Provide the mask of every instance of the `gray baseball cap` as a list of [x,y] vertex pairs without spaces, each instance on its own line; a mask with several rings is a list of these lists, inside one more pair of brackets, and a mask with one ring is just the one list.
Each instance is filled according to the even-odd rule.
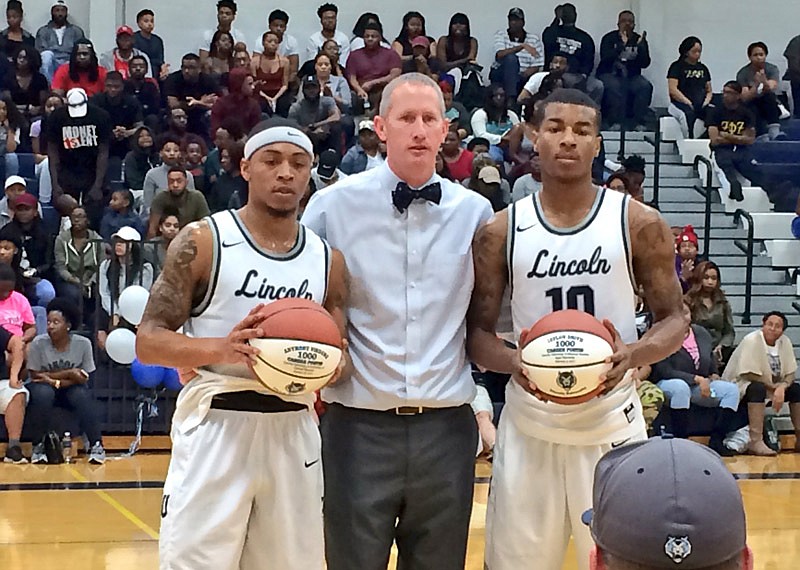
[[707,567],[728,561],[746,548],[746,523],[742,497],[735,479],[718,455],[708,448],[690,441],[665,437],[652,439],[613,449],[601,458],[595,469],[593,493],[593,508],[583,514],[583,522],[589,526],[595,542],[602,550],[623,560],[658,569],[690,570]]

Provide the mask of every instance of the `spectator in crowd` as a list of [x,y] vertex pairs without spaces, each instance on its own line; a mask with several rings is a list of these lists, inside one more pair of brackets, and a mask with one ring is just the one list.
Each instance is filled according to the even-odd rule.
[[505,94],[515,102],[520,89],[534,73],[539,72],[545,62],[545,48],[538,36],[525,30],[525,16],[523,10],[517,7],[511,9],[508,13],[508,28],[504,30],[499,30],[495,33],[494,40],[495,59],[489,75],[491,81],[500,85],[505,89]]
[[688,436],[688,423],[690,403],[693,396],[707,399],[718,398],[720,409],[709,439],[709,447],[721,455],[729,456],[734,454],[723,445],[723,440],[728,432],[734,429],[735,416],[739,402],[738,388],[735,383],[720,379],[711,336],[702,326],[692,324],[687,332],[681,349],[665,359],[652,365],[652,379],[668,398],[670,409],[670,416],[673,433],[676,437],[684,438]]
[[250,54],[245,43],[241,42],[237,42],[234,46],[233,51],[233,67],[238,68],[251,69],[251,59]]
[[38,52],[30,46],[21,45],[13,55],[12,64],[12,70],[6,77],[3,89],[8,91],[11,99],[23,117],[29,122],[38,117],[42,114],[42,108],[49,92],[49,85],[44,75],[39,72],[41,62]]
[[787,61],[787,70],[783,79],[790,80],[791,91],[793,102],[793,113],[795,118],[800,118],[800,34],[790,40],[783,54]]
[[109,116],[112,129],[112,137],[109,149],[110,172],[120,172],[123,160],[131,147],[130,139],[139,127],[143,126],[143,118],[142,109],[137,99],[133,96],[124,93],[124,82],[121,72],[112,71],[107,74],[105,84],[105,91],[91,98],[90,102],[106,112]]
[[164,93],[167,98],[168,106],[171,110],[182,104],[186,106],[188,118],[188,131],[207,137],[208,127],[206,120],[206,114],[213,106],[217,99],[219,88],[216,82],[207,74],[201,71],[200,59],[196,54],[188,53],[182,59],[180,70],[169,75],[164,84]]
[[72,198],[74,203],[82,203],[86,208],[91,227],[98,228],[104,205],[104,182],[106,177],[112,132],[108,113],[89,102],[86,92],[81,87],[69,90],[66,108],[56,109],[48,119],[47,131],[49,171],[52,179],[53,203],[64,215],[68,214],[70,200],[63,200],[65,194]]
[[178,209],[181,228],[192,222],[197,221],[211,214],[205,197],[201,192],[188,188],[188,174],[181,166],[174,166],[168,171],[167,180],[167,192],[161,192],[156,195],[151,205],[149,222],[147,234],[148,239],[156,236],[161,216],[167,206]]
[[27,385],[31,395],[28,415],[34,442],[37,442],[33,450],[32,463],[47,463],[43,444],[38,443],[51,428],[53,406],[57,404],[71,410],[77,415],[82,433],[86,433],[90,445],[89,462],[95,464],[103,464],[106,458],[96,406],[87,385],[90,375],[96,370],[91,340],[72,331],[80,328],[81,320],[75,306],[65,299],[55,299],[48,307],[47,332],[36,337],[29,347],[27,358],[27,366],[33,381]]
[[[15,336],[20,337],[25,345],[29,344],[36,335],[36,328],[34,316],[29,301],[23,294],[16,290],[17,276],[11,265],[2,260],[0,264],[0,327]],[[8,240],[4,234],[0,233],[0,245],[5,245]]]
[[349,56],[346,68],[346,73],[351,87],[359,99],[353,102],[355,115],[364,112],[371,114],[378,109],[383,89],[391,80],[400,75],[402,66],[402,60],[395,50],[381,46],[382,32],[378,23],[366,23],[364,29],[364,48],[353,51]]
[[155,139],[153,131],[149,127],[143,126],[137,129],[131,139],[131,149],[124,159],[124,176],[126,184],[131,190],[142,190],[144,186],[144,179],[148,172],[160,164],[160,157],[155,145]]
[[338,43],[334,40],[325,40],[322,45],[319,52],[311,59],[303,63],[298,72],[298,77],[304,77],[315,73],[316,56],[324,53],[328,57],[330,64],[330,75],[344,78],[345,74],[345,68],[340,62],[340,49]]
[[[46,132],[46,120],[52,113],[56,109],[64,106],[64,99],[59,95],[54,93],[50,93],[45,100],[43,107],[43,112],[42,116],[31,124],[30,135],[32,149],[35,156],[35,160],[37,164],[37,176],[39,176],[39,170],[43,163],[47,158],[47,144],[46,137],[42,135]],[[40,200],[42,197],[41,179],[40,181]]]
[[585,80],[586,84],[585,90],[598,105],[602,104],[604,88],[602,81],[590,76],[594,67],[596,49],[594,41],[588,33],[576,26],[577,16],[577,11],[574,5],[567,3],[561,6],[560,18],[561,24],[548,28],[548,34],[543,38],[547,64],[555,53],[563,53],[567,55],[569,70],[565,75],[565,84],[570,87]]
[[227,86],[228,73],[234,67],[233,54],[234,42],[233,37],[229,32],[218,30],[212,38],[210,46],[209,54],[202,62],[203,71],[221,84]]
[[[426,60],[436,57],[436,43],[434,38],[427,35],[424,16],[420,13],[415,11],[409,11],[404,16],[401,31],[392,43],[392,47],[398,54],[401,57],[403,73],[418,71],[415,61],[420,57]],[[427,39],[427,52],[423,54],[415,54],[413,42],[416,38],[423,38]]]
[[719,267],[712,261],[703,261],[698,264],[694,271],[692,286],[686,294],[686,303],[690,310],[693,323],[701,326],[707,330],[711,336],[712,348],[718,363],[726,363],[734,349],[735,333],[731,307],[721,286]]
[[486,153],[488,153],[491,145],[489,141],[486,138],[475,136],[467,144],[467,150],[471,151],[475,155]]
[[166,130],[163,134],[168,134],[175,137],[183,143],[185,137],[189,134],[188,127],[188,119],[187,106],[182,103],[168,111]]
[[453,92],[454,88],[449,81],[443,80],[438,83],[442,92],[446,110],[445,115],[449,122],[450,126],[457,129],[459,136],[462,140],[472,134],[470,114],[462,103],[454,100]]
[[676,262],[675,260],[676,272],[685,295],[691,286],[695,268],[698,262],[698,238],[691,225],[687,225],[680,231],[675,243],[676,251]]
[[166,207],[161,216],[159,223],[157,236],[144,245],[144,259],[154,267],[154,279],[158,277],[163,266],[169,246],[177,235],[181,228],[177,209]]
[[373,121],[369,120],[362,120],[358,126],[358,143],[348,149],[343,158],[341,164],[341,169],[345,174],[350,175],[366,171],[381,165],[384,161],[384,154],[381,150],[380,142],[376,133]]
[[27,184],[24,178],[17,175],[13,175],[6,178],[4,186],[4,196],[0,202],[0,229],[8,224],[13,218],[13,213],[11,205],[18,196],[27,192]]
[[[547,70],[538,72],[531,75],[520,92],[517,98],[517,104],[525,104],[535,97],[538,100],[542,99],[556,88],[564,87],[564,76],[568,69],[568,59],[566,54],[560,52],[553,55],[548,64]],[[579,82],[571,85],[571,87],[580,89],[585,92],[585,82]]]
[[216,28],[207,30],[203,34],[203,39],[198,51],[201,61],[205,62],[206,59],[211,56],[210,50],[214,44],[214,39],[220,31],[226,33],[232,38],[231,49],[236,42],[244,42],[245,38],[244,34],[233,27],[237,12],[237,3],[233,0],[219,0],[216,5],[217,9],[217,20],[218,24]]
[[444,159],[441,149],[437,154],[435,164],[435,172],[440,176],[448,180],[455,181],[453,176],[450,171],[448,166]]
[[747,451],[753,455],[772,456],[777,454],[765,444],[763,437],[763,429],[767,400],[771,401],[774,412],[778,414],[788,400],[792,422],[795,432],[795,451],[800,453],[800,384],[796,380],[797,365],[791,340],[784,334],[788,325],[788,320],[784,314],[778,311],[771,311],[763,316],[761,329],[750,333],[744,337],[732,354],[723,374],[725,378],[737,382],[743,403],[747,404],[750,438]]
[[323,189],[333,184],[346,177],[347,175],[339,169],[340,161],[340,155],[333,150],[329,149],[323,151],[319,154],[317,164],[311,171],[311,179],[318,191]]
[[100,56],[99,64],[109,72],[115,71],[121,74],[124,81],[130,77],[130,70],[129,68],[131,60],[135,55],[146,58],[148,71],[145,77],[152,77],[151,73],[152,69],[151,63],[146,53],[134,47],[135,42],[133,29],[126,25],[117,28],[116,33],[116,47]]
[[112,192],[108,208],[106,209],[101,222],[99,234],[104,240],[108,240],[123,227],[127,226],[132,227],[141,233],[145,232],[140,218],[134,210],[134,198],[132,192],[127,189],[117,189]]
[[511,202],[515,202],[531,195],[539,191],[542,187],[540,161],[538,153],[532,155],[528,163],[524,169],[525,173],[518,177],[514,182],[511,195]]
[[79,206],[70,213],[70,227],[61,231],[56,238],[54,249],[57,296],[67,299],[73,306],[82,307],[85,314],[93,312],[94,289],[97,284],[97,276],[101,261],[106,257],[99,233],[88,228],[88,219],[85,209]]
[[334,99],[328,96],[321,96],[321,89],[319,81],[315,75],[310,75],[303,79],[303,98],[293,104],[288,114],[288,118],[298,123],[302,130],[311,139],[317,153],[329,147],[341,153],[342,133],[340,122],[341,114]]
[[768,134],[770,140],[785,139],[785,134],[781,133],[779,121],[781,113],[777,97],[780,74],[777,66],[766,61],[769,52],[765,43],[761,42],[750,43],[747,49],[749,64],[740,69],[735,79],[743,88],[741,95],[741,101],[754,113],[757,120],[757,134]]
[[25,415],[25,410],[28,400],[28,392],[23,383],[20,375],[25,357],[25,346],[20,337],[12,334],[5,329],[0,327],[0,368],[7,372],[8,379],[0,381],[0,412],[4,417],[8,438],[8,442],[4,459],[4,463],[23,464],[27,462],[22,453],[20,442]]
[[[276,9],[269,14],[268,21],[268,31],[273,32],[278,37],[278,44],[277,53],[289,61],[289,83],[293,85],[296,83],[299,66],[299,45],[296,38],[286,32],[288,25],[289,17],[287,13],[280,9]],[[260,53],[259,51],[263,44],[263,35],[260,41],[255,43],[254,55]],[[296,87],[294,91],[296,94]]]
[[604,85],[603,115],[612,130],[619,130],[625,122],[626,127],[644,131],[644,124],[649,106],[652,100],[653,86],[642,74],[642,70],[650,66],[651,62],[649,47],[645,31],[640,36],[635,30],[635,15],[629,10],[621,11],[618,17],[617,30],[608,33],[602,38],[600,46],[600,62],[597,69],[597,75]]
[[162,110],[162,100],[158,85],[154,80],[146,78],[149,67],[148,61],[144,57],[134,56],[130,59],[129,66],[130,75],[124,84],[124,92],[128,95],[134,96],[141,106],[144,123],[151,128],[157,128]]
[[455,69],[463,70],[466,65],[477,61],[478,44],[477,39],[471,36],[470,22],[466,14],[458,12],[451,17],[448,28],[448,34],[440,37],[436,44],[436,54],[438,61],[438,68],[445,73]]
[[244,143],[237,141],[231,141],[221,148],[220,154],[221,172],[212,193],[208,194],[209,198],[209,209],[214,213],[231,207],[231,199],[234,194],[247,195],[248,182],[241,175],[241,162],[244,156]]
[[605,187],[612,190],[626,194],[630,194],[628,181],[625,175],[624,168],[611,174],[605,182]]
[[80,39],[75,42],[69,62],[60,66],[56,71],[52,81],[52,89],[64,96],[70,89],[78,87],[83,89],[90,97],[103,91],[107,72],[105,68],[100,66],[92,43],[87,39]]
[[181,150],[181,155],[183,159],[183,164],[187,172],[194,180],[196,189],[202,192],[205,190],[204,179],[204,165],[208,153],[208,149],[203,139],[197,135],[189,134],[182,139]]
[[[160,137],[157,144],[161,161],[160,165],[153,168],[145,175],[143,186],[143,194],[142,198],[143,206],[143,214],[148,220],[151,205],[157,193],[165,191],[168,185],[167,179],[167,175],[170,169],[182,166],[181,145],[181,140],[173,135],[165,134]],[[194,182],[192,177],[188,177],[188,189],[194,189]]]
[[412,58],[413,67],[411,71],[428,76],[438,81],[439,75],[438,61],[435,56],[430,55],[430,44],[428,39],[423,36],[417,36],[411,41],[412,47]]
[[219,128],[213,133],[214,137],[214,147],[208,154],[204,165],[205,191],[210,195],[213,191],[213,187],[216,182],[221,171],[220,149],[226,145],[234,141],[244,141],[246,137],[238,117],[231,116],[224,119],[221,123]]
[[[726,465],[711,451],[691,441],[664,437],[633,443],[612,449],[601,458],[595,469],[592,509],[583,514],[582,520],[589,526],[596,545],[591,553],[588,567],[592,570],[652,570],[684,567],[705,570],[753,570],[753,555],[746,543],[746,529],[745,510],[738,484]],[[632,522],[631,511],[639,513]]]
[[471,123],[473,135],[488,140],[491,144],[489,152],[494,160],[499,163],[504,160],[504,151],[500,145],[506,145],[506,138],[513,126],[520,122],[516,113],[508,108],[507,94],[503,86],[495,84],[491,86],[487,92],[484,106],[473,113]]
[[453,180],[459,181],[470,177],[472,170],[473,153],[461,146],[461,138],[458,131],[451,126],[446,136],[441,148],[441,152],[442,158]]
[[164,80],[169,73],[169,64],[165,63],[165,55],[164,44],[162,38],[153,32],[155,25],[155,16],[153,11],[149,9],[143,9],[137,13],[136,19],[139,30],[134,35],[134,47],[145,54],[149,60],[148,69],[152,76]]
[[509,177],[512,182],[521,175],[526,173],[529,166],[531,157],[535,153],[533,140],[536,129],[534,125],[533,120],[535,105],[529,103],[523,108],[522,121],[514,125],[509,132],[508,137],[508,153],[514,164],[514,166],[510,173]]
[[737,201],[744,200],[742,186],[737,174],[747,177],[753,184],[758,185],[760,178],[757,167],[753,166],[750,148],[756,137],[756,121],[752,112],[741,103],[742,85],[736,81],[728,81],[723,88],[722,105],[712,108],[707,114],[706,120],[709,132],[710,142],[717,166],[722,170],[730,186],[729,197]]
[[75,44],[85,37],[83,30],[78,26],[68,22],[68,8],[65,0],[54,0],[51,6],[51,20],[37,31],[35,42],[35,49],[42,55],[42,73],[52,82],[58,67],[71,61]]
[[349,39],[346,34],[337,29],[338,8],[335,4],[329,3],[324,3],[317,10],[317,14],[319,18],[322,29],[310,36],[306,51],[306,59],[311,60],[321,51],[325,42],[331,40],[335,41],[339,48],[339,63],[343,66],[345,65],[350,51],[350,44]]
[[262,52],[254,54],[251,62],[252,72],[255,78],[255,84],[259,97],[262,111],[270,115],[277,113],[282,116],[286,115],[291,104],[291,96],[289,92],[289,86],[291,75],[291,65],[288,58],[279,54],[280,37],[276,32],[268,31],[262,35]]
[[[6,13],[7,27],[0,32],[0,56],[4,56],[8,58],[9,62],[13,62],[14,54],[18,53],[19,48],[26,47],[32,50],[36,49],[34,36],[29,32],[22,28],[24,13],[21,0],[10,0],[7,2]],[[37,66],[36,71],[40,70]]]
[[670,65],[667,75],[669,92],[670,104],[668,108],[669,113],[678,120],[685,138],[697,138],[702,135],[705,129],[704,121],[713,95],[710,70],[700,61],[702,53],[702,43],[698,37],[690,36],[682,41],[678,48],[679,58]]
[[631,155],[624,158],[621,163],[623,172],[627,185],[627,193],[635,200],[642,202],[644,198],[644,192],[643,187],[646,176],[646,162],[644,158],[639,155]]
[[313,72],[322,87],[322,95],[332,97],[336,103],[343,117],[342,122],[343,129],[347,132],[349,126],[350,133],[352,133],[353,127],[352,119],[349,116],[346,123],[343,115],[349,115],[352,110],[352,95],[347,80],[341,75],[336,75],[332,74],[333,68],[331,57],[327,53],[321,52],[314,59],[314,67]]
[[253,127],[261,121],[261,108],[253,96],[255,82],[248,69],[239,68],[231,71],[228,77],[228,94],[218,98],[211,110],[211,132],[216,132],[225,118],[229,116],[236,116],[240,119],[245,130],[249,132]]
[[505,208],[509,201],[511,192],[508,182],[502,179],[498,165],[488,153],[474,155],[470,177],[462,181],[462,185],[480,194],[490,201],[493,211],[497,212]]
[[27,124],[14,103],[7,96],[0,96],[0,179],[4,179],[9,175],[17,174],[19,167],[17,152],[23,132],[27,131]]

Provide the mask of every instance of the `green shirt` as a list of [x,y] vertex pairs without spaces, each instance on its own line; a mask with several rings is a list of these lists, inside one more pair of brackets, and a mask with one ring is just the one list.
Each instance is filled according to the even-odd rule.
[[166,207],[172,207],[177,209],[179,214],[179,221],[181,228],[192,222],[200,220],[211,213],[206,200],[203,194],[196,190],[188,189],[179,196],[175,196],[171,191],[166,191],[158,193],[153,200],[151,207],[151,214],[160,217]]

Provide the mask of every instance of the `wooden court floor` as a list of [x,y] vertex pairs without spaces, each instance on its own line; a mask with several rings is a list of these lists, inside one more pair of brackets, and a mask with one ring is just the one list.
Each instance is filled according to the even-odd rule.
[[[109,461],[103,466],[91,466],[82,459],[74,465],[45,466],[0,464],[0,570],[149,570],[158,568],[157,541],[160,516],[161,489],[167,469],[169,455],[140,453],[131,458]],[[731,470],[739,476],[748,515],[749,543],[755,552],[755,570],[783,570],[800,569],[800,455],[784,453],[775,459],[743,457],[726,460]],[[486,503],[491,466],[484,462],[476,464],[476,490],[466,569],[482,570]],[[572,550],[563,570],[576,570]]]

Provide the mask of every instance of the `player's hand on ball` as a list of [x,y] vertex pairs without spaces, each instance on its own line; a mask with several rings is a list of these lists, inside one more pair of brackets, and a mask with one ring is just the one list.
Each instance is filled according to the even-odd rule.
[[[518,345],[516,351],[514,370],[512,374],[513,380],[519,384],[525,391],[543,401],[547,401],[545,394],[539,391],[536,385],[531,379],[527,370],[523,365],[522,358],[522,348]],[[528,333],[528,329],[523,329],[520,334],[520,338],[524,337]]]
[[609,331],[612,335],[614,339],[614,353],[604,360],[607,363],[611,363],[613,367],[600,378],[605,387],[602,394],[606,394],[612,390],[624,378],[626,373],[632,368],[634,368],[632,361],[632,351],[628,345],[622,340],[620,334],[612,323],[608,320],[604,319],[603,324]]
[[341,379],[346,368],[348,364],[349,353],[348,350],[349,344],[346,339],[342,339],[342,347],[340,360],[336,370],[327,385],[330,386],[335,384]]
[[265,305],[262,303],[253,308],[244,319],[235,326],[224,340],[222,350],[222,363],[244,363],[251,366],[259,352],[257,348],[249,344],[249,340],[262,337],[264,336],[264,332],[259,326],[264,317],[259,313]]

